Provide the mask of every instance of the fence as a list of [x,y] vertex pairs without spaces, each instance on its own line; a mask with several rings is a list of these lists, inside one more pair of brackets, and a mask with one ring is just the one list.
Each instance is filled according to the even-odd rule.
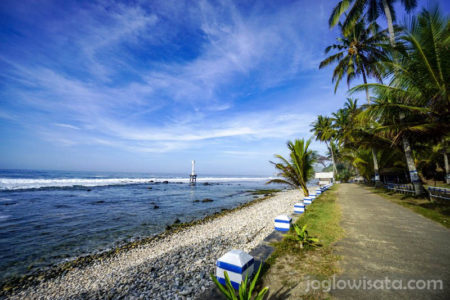
[[389,190],[397,192],[406,194],[408,193],[415,194],[414,186],[411,184],[396,184],[390,183],[384,186]]
[[450,189],[433,187],[428,187],[429,194],[431,199],[444,200],[450,200]]

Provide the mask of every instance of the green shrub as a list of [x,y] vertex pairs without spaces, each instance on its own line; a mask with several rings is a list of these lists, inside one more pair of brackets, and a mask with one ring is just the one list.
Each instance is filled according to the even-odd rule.
[[[252,300],[252,294],[259,276],[263,264],[262,262],[258,270],[249,287],[248,286],[248,273],[245,278],[245,279],[241,284],[238,293],[239,299],[236,295],[236,291],[232,285],[227,272],[225,271],[224,273],[226,284],[225,288],[211,272],[210,276],[215,284],[226,298],[230,300]],[[268,291],[269,287],[265,287],[257,294],[254,300],[262,300],[264,296]]]

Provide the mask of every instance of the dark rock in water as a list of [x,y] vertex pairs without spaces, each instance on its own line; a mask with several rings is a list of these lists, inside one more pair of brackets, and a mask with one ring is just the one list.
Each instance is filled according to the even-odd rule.
[[161,182],[164,184],[168,184],[170,182],[166,181]]
[[157,204],[154,202],[150,202],[150,204],[155,205]]
[[200,202],[201,201],[197,199],[197,200],[192,201],[195,203]]
[[70,206],[68,205],[62,204],[58,204],[53,207],[60,209],[61,208],[70,208]]
[[253,196],[254,199],[259,198],[258,196]]
[[202,184],[204,185],[207,186],[205,185],[210,185],[210,183],[206,182]]
[[94,202],[94,204],[102,204],[106,202],[102,200],[101,200]]
[[159,209],[159,206],[158,205],[154,205],[153,209],[154,208],[155,209]]
[[174,222],[174,224],[178,224],[182,222],[177,218]]
[[209,198],[206,198],[202,200],[203,203],[207,202],[211,202],[215,201]]
[[150,179],[149,183],[153,183],[155,181],[151,180]]
[[87,189],[88,192],[92,191],[92,189]]
[[153,188],[151,187],[146,188],[150,190]]
[[5,206],[14,205],[18,203],[16,202],[2,202],[4,203],[0,203]]
[[227,211],[230,209],[224,208],[221,209],[222,212]]

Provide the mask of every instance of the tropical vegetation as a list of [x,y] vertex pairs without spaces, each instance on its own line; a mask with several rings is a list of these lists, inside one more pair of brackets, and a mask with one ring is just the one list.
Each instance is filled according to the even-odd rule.
[[295,232],[295,239],[299,242],[301,250],[305,246],[317,246],[319,241],[319,239],[315,237],[311,237],[306,229],[307,225],[306,224],[301,227],[296,224],[292,224]]
[[305,141],[304,139],[298,139],[293,142],[288,141],[287,146],[290,152],[289,159],[287,159],[280,155],[275,155],[275,157],[279,159],[279,162],[271,162],[279,172],[277,178],[269,180],[266,184],[274,183],[285,184],[293,188],[301,189],[305,196],[310,195],[307,187],[307,183],[314,175],[314,164],[317,159],[317,154],[313,151],[309,149],[311,139]]
[[[449,17],[441,12],[438,7],[425,9],[401,26],[394,25],[396,20],[392,5],[394,1],[384,0],[380,1],[344,0],[339,2],[331,14],[329,22],[330,26],[338,25],[340,34],[338,41],[325,49],[326,54],[333,53],[320,64],[319,69],[335,63],[332,80],[337,86],[345,75],[348,86],[358,77],[362,77],[362,84],[351,87],[349,93],[365,92],[367,103],[359,107],[355,99],[348,99],[343,107],[330,116],[319,116],[312,126],[312,130],[317,140],[325,142],[330,151],[333,169],[338,171],[337,178],[344,180],[360,175],[366,182],[377,181],[381,176],[384,182],[413,182],[416,194],[421,194],[423,190],[422,183],[432,181],[445,181],[450,185],[450,173],[448,159],[450,133],[450,101],[448,92],[450,75],[450,28]],[[380,14],[385,15],[388,25],[388,30],[380,30],[377,19]],[[416,7],[416,1],[400,1],[408,11]],[[373,78],[376,82],[369,82],[368,78]]]
[[[259,277],[263,264],[261,263],[258,270],[250,284],[248,284],[248,272],[246,275],[245,280],[241,282],[238,291],[238,295],[237,297],[236,292],[229,278],[227,271],[224,271],[225,281],[226,283],[224,287],[213,274],[210,274],[211,278],[220,291],[227,299],[232,300],[252,300],[250,299],[258,300],[262,300],[269,289],[268,287],[263,288],[258,292],[255,291],[255,287]],[[254,290],[256,294],[252,299]]]

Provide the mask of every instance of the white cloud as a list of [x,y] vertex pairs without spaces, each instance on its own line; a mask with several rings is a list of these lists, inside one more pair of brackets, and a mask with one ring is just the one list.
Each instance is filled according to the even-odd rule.
[[[166,17],[174,13],[178,14],[185,13],[190,26],[196,27],[206,37],[197,56],[185,61],[154,62],[150,67],[133,70],[128,52],[121,46],[128,45],[139,47],[146,43],[164,45],[164,35],[174,35],[164,24],[160,15],[138,5],[108,4],[108,10],[102,5],[95,5],[93,10],[82,10],[69,21],[53,32],[63,41],[69,39],[79,51],[77,59],[88,65],[87,77],[71,75],[62,68],[36,63],[28,65],[8,57],[1,57],[11,68],[4,76],[21,86],[15,90],[12,86],[8,92],[16,96],[13,100],[30,109],[22,115],[21,121],[40,133],[45,139],[66,145],[94,144],[140,152],[168,152],[198,146],[199,142],[205,143],[219,139],[260,140],[264,139],[307,135],[313,117],[299,107],[293,108],[279,106],[272,109],[249,108],[239,111],[235,110],[234,100],[254,89],[260,92],[292,79],[302,71],[316,68],[315,51],[307,47],[308,39],[299,34],[299,13],[302,7],[296,5],[274,11],[270,14],[247,13],[244,17],[232,2],[226,1],[214,6],[202,0],[183,11],[179,3],[172,7],[164,6],[164,11],[159,12]],[[111,84],[114,76],[125,70],[137,75],[135,79]],[[53,127],[47,127],[36,120],[42,115],[30,118],[25,115],[37,112],[45,113]]]
[[54,123],[54,125],[59,127],[72,129],[77,130],[81,129],[80,128],[76,126],[70,124],[58,123]]

